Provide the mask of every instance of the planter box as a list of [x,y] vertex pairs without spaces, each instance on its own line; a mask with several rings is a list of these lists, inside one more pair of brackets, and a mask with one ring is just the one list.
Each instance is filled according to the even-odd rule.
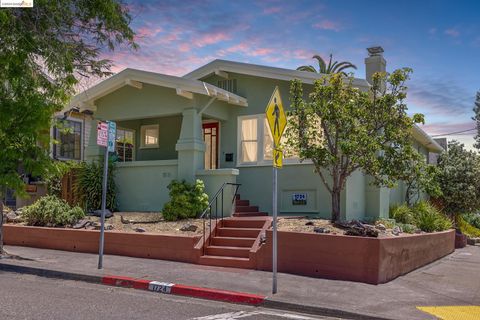
[[[455,239],[455,230],[447,231],[429,234],[405,235],[393,238],[366,238],[325,234],[286,232],[282,231],[278,232],[278,271],[288,273],[314,277],[353,281],[375,284],[384,283],[434,261],[454,251]],[[256,268],[260,270],[271,270],[272,262],[272,231],[268,230],[267,235],[267,242],[257,252],[255,256]]]
[[[200,240],[199,236],[164,235],[144,233],[133,233],[110,231],[105,231],[105,246],[104,250],[105,254],[109,254],[142,258],[147,258],[196,263],[199,258],[199,252],[194,250],[194,246]],[[98,253],[99,239],[100,232],[95,230],[80,230],[56,228],[35,227],[12,225],[4,225],[4,242],[8,245],[26,246],[30,247],[88,253]]]

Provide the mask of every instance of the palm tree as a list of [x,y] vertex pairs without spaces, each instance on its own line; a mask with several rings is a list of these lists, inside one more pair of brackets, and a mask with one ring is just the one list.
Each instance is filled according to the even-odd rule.
[[314,66],[310,65],[306,65],[298,67],[297,70],[302,71],[312,72],[316,72],[323,74],[329,74],[340,73],[347,76],[346,72],[342,71],[349,68],[358,69],[355,65],[350,62],[346,61],[342,62],[334,61],[332,65],[332,54],[330,54],[330,58],[329,60],[328,67],[324,59],[318,55],[314,55],[312,58],[317,60],[319,67],[317,71]]

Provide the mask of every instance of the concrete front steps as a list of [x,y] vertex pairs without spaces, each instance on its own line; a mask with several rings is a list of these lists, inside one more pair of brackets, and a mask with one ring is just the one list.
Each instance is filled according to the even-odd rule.
[[268,216],[268,213],[264,212],[260,212],[258,206],[251,206],[249,200],[242,200],[239,195],[237,195],[235,211],[233,215],[235,217],[253,217],[264,216]]
[[250,251],[258,246],[262,231],[269,227],[271,221],[271,217],[233,217],[231,218],[226,218],[218,222],[218,226],[213,232],[210,239],[206,245],[204,255],[200,257],[199,263],[203,265],[226,267],[242,268],[246,269],[253,268],[253,263],[250,258]]

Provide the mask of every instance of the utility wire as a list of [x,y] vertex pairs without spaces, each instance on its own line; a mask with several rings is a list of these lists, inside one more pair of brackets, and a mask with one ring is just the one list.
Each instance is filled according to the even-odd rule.
[[477,130],[477,128],[473,128],[469,129],[460,131],[447,133],[443,134],[431,135],[431,137],[436,137],[452,135],[465,133],[470,131]]

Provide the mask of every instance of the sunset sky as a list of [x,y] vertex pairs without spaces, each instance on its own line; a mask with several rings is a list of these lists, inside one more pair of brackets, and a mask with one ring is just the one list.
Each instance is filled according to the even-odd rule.
[[[425,113],[427,125],[423,128],[432,135],[448,133],[473,128],[472,111],[476,91],[480,90],[480,1],[274,1],[232,1],[179,0],[173,1],[127,1],[134,19],[132,27],[138,34],[137,38],[140,48],[137,52],[118,50],[107,56],[115,62],[115,72],[128,67],[175,75],[182,75],[216,58],[294,69],[301,65],[313,63],[312,54],[320,54],[326,58],[331,52],[336,60],[348,60],[358,66],[354,76],[365,78],[364,59],[367,55],[365,48],[376,45],[384,47],[388,70],[409,66],[415,70],[409,85],[409,111]],[[449,135],[471,147],[474,131],[467,135]]]

